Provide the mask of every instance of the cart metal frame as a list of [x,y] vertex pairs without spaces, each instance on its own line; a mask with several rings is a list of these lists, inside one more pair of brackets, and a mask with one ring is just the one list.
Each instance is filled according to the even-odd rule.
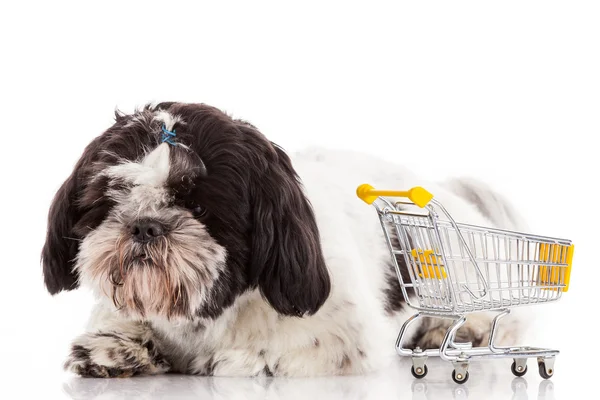
[[[513,307],[547,303],[559,300],[563,292],[568,291],[574,246],[570,240],[460,223],[456,222],[442,204],[423,188],[415,187],[408,191],[375,190],[371,185],[363,184],[357,190],[357,195],[376,209],[399,281],[401,291],[408,305],[418,311],[401,326],[396,343],[396,351],[400,356],[411,357],[413,364],[411,371],[416,378],[423,378],[428,373],[426,362],[428,357],[438,357],[453,364],[452,379],[458,383],[465,383],[469,376],[468,369],[470,361],[477,358],[514,358],[511,370],[515,376],[523,376],[527,371],[527,358],[537,358],[539,373],[545,380],[553,376],[555,357],[559,354],[559,350],[526,346],[497,346],[495,342],[500,320],[509,314]],[[404,347],[408,328],[422,317],[447,319],[452,321],[438,349],[412,349]],[[487,346],[473,347],[471,343],[455,342],[456,333],[467,320],[469,313],[486,311],[499,313],[492,320]],[[402,268],[406,268],[410,279],[406,281],[401,272]],[[407,198],[411,201],[390,201],[390,197]]]

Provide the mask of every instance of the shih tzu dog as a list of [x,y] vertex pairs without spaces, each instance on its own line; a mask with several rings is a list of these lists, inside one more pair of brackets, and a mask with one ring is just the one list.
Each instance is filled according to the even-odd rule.
[[[116,123],[88,145],[73,172],[58,191],[49,212],[47,236],[42,256],[45,283],[50,294],[86,285],[98,298],[87,332],[74,340],[65,368],[81,376],[114,377],[170,372],[222,376],[309,376],[363,373],[383,365],[394,352],[393,344],[400,325],[412,312],[405,304],[376,213],[355,197],[355,188],[364,181],[395,188],[426,185],[460,221],[513,229],[522,228],[521,220],[503,198],[479,182],[461,179],[438,184],[425,183],[400,166],[350,152],[310,149],[290,157],[251,125],[204,104],[163,103],[144,107],[131,115],[116,113]],[[414,331],[413,343],[423,348],[438,347],[447,328],[429,320]],[[459,333],[460,339],[478,344],[487,340],[490,317],[486,313],[470,319]],[[514,323],[504,333],[511,336],[518,331]]]

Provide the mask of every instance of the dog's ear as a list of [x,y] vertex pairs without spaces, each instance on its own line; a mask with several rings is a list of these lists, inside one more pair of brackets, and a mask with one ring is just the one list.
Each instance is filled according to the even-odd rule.
[[[96,186],[88,187],[84,194],[84,186],[89,176],[107,160],[92,159],[94,155],[101,154],[98,150],[100,144],[104,139],[102,135],[89,144],[75,166],[73,171],[56,193],[49,211],[46,238],[41,257],[44,280],[47,289],[52,295],[64,290],[72,290],[79,286],[77,272],[73,269],[83,231],[88,230],[95,225],[91,217],[98,221],[98,211],[106,212],[106,205],[101,196],[104,191],[98,191]],[[84,209],[80,201],[87,197],[87,202],[94,204],[93,208]],[[111,153],[103,153],[106,159],[111,158]]]
[[266,171],[258,177],[251,190],[253,204],[251,274],[267,301],[281,314],[297,316],[315,313],[328,298],[330,290],[330,280],[322,252],[319,233],[312,207],[305,195],[290,159],[281,149],[273,145],[270,149],[271,156]]
[[72,290],[78,286],[77,275],[73,268],[73,262],[77,254],[79,242],[73,235],[73,228],[78,218],[78,212],[76,208],[77,178],[77,167],[72,175],[65,181],[56,194],[49,210],[46,241],[42,251],[42,263],[44,279],[47,289],[52,295],[64,290]]

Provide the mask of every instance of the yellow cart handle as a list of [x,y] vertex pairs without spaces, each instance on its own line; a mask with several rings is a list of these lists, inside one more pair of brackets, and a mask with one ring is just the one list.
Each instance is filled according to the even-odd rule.
[[426,206],[433,198],[433,194],[421,187],[414,187],[407,191],[377,190],[368,184],[362,184],[357,189],[357,196],[368,204],[372,204],[379,196],[396,197],[404,197],[410,199],[413,203],[422,208]]

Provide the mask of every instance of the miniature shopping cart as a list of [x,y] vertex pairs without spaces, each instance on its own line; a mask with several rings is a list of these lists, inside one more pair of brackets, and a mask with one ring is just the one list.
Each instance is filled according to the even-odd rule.
[[[412,374],[417,378],[424,378],[428,372],[426,361],[429,356],[436,356],[453,363],[452,379],[458,383],[465,383],[469,377],[468,368],[470,360],[480,357],[513,358],[511,369],[514,375],[523,376],[527,371],[527,358],[537,358],[540,375],[546,380],[554,374],[554,363],[558,350],[529,347],[501,347],[494,344],[499,320],[510,313],[511,307],[547,303],[558,300],[568,289],[574,247],[571,241],[510,231],[457,223],[440,203],[434,199],[432,194],[419,186],[407,191],[375,190],[372,186],[365,184],[358,187],[356,195],[376,208],[398,277],[402,293],[408,305],[418,311],[402,325],[396,344],[398,355],[412,357]],[[421,317],[445,318],[451,322],[439,349],[403,348],[407,328]],[[468,313],[491,311],[498,312],[491,324],[487,347],[473,347],[471,343],[455,343],[456,333],[466,321]],[[408,200],[392,202],[389,198],[407,198]]]

